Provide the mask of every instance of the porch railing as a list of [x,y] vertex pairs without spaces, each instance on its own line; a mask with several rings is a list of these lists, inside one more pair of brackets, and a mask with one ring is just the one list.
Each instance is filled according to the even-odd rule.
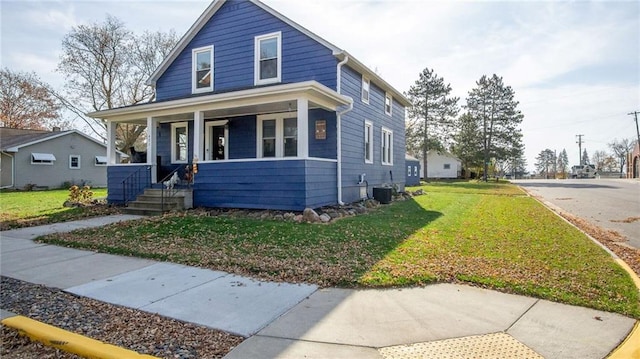
[[139,168],[122,181],[123,193],[123,202],[125,206],[133,199],[134,199],[147,188],[151,187],[151,166],[144,166]]

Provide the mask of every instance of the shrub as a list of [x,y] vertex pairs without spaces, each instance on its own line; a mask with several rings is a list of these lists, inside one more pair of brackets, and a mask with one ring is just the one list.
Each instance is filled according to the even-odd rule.
[[93,193],[88,185],[81,187],[74,185],[69,188],[69,196],[68,201],[72,203],[88,203],[92,201],[93,197]]

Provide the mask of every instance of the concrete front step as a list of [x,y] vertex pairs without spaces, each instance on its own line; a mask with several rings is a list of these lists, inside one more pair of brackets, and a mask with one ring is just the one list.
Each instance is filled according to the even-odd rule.
[[[165,212],[175,210],[181,210],[192,207],[192,191],[189,189],[183,189],[167,190],[147,188],[143,194],[139,195],[135,201],[130,202],[124,212],[129,214],[148,215],[159,215]],[[165,196],[164,200],[161,196]]]

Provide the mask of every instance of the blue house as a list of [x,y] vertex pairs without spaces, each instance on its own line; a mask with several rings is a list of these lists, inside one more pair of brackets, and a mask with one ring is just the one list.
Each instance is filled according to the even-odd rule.
[[[396,185],[402,191],[405,184],[405,108],[410,103],[402,94],[352,56],[257,0],[215,0],[196,21],[147,82],[155,88],[155,102],[95,112],[87,115],[106,120],[108,136],[108,202],[125,204],[143,188],[162,182],[164,176],[175,170],[197,163],[198,171],[193,177],[193,206],[295,210],[354,202],[372,195],[372,187]],[[132,123],[146,125],[147,150],[142,163],[116,164],[116,126]],[[138,183],[136,191],[126,189],[131,181]]]

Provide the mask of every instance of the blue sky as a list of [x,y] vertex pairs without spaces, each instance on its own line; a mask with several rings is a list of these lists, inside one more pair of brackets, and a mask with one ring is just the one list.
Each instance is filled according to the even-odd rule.
[[[584,134],[584,146],[590,155],[597,150],[608,150],[607,144],[616,138],[636,138],[635,123],[627,113],[640,110],[640,2],[636,1],[489,1],[410,1],[264,0],[266,4],[337,46],[346,50],[379,74],[400,91],[407,91],[425,67],[432,68],[449,83],[462,103],[481,75],[499,74],[513,88],[525,118],[522,125],[528,168],[532,169],[537,154],[546,148],[559,151],[566,148],[571,164],[578,161],[577,134]],[[0,0],[0,64],[13,70],[34,71],[45,81],[60,89],[64,80],[56,71],[63,36],[76,25],[103,21],[107,13],[122,19],[133,32],[174,29],[181,36],[208,5],[209,1],[153,1],[149,0],[121,1],[26,1]]]

